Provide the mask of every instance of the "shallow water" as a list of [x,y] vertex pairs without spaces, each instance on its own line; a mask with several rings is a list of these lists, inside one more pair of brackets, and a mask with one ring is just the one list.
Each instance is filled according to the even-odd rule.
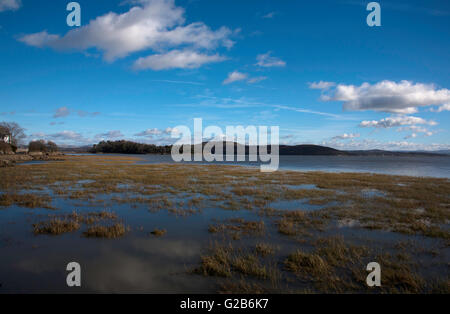
[[[255,222],[264,221],[265,236],[246,235],[233,244],[245,246],[254,245],[259,242],[268,242],[277,246],[277,250],[273,258],[280,268],[288,255],[297,249],[312,250],[311,244],[295,240],[279,233],[275,221],[268,216],[260,215],[257,210],[249,210],[242,208],[235,210],[221,208],[223,201],[215,201],[204,195],[199,212],[184,216],[171,212],[166,208],[156,209],[149,204],[115,202],[114,197],[131,199],[139,195],[131,190],[124,193],[114,193],[107,195],[96,195],[95,199],[105,201],[100,203],[77,199],[72,200],[53,194],[51,189],[42,186],[43,190],[28,190],[27,193],[47,194],[52,197],[52,206],[59,210],[30,209],[14,206],[0,208],[0,293],[21,292],[104,292],[189,293],[213,293],[218,291],[218,278],[192,274],[192,270],[198,266],[207,249],[217,241],[232,241],[221,234],[212,234],[207,230],[211,224],[219,224],[234,218],[239,218]],[[369,230],[361,228],[358,221],[348,219],[335,222],[335,226],[325,231],[315,231],[320,237],[341,235],[350,243],[363,244],[384,252],[390,249],[400,241],[414,241],[424,248],[438,250],[441,255],[431,260],[429,253],[422,254],[420,263],[428,263],[423,271],[446,275],[450,250],[444,246],[442,241],[421,236],[412,236],[380,230]],[[103,210],[115,212],[121,221],[131,229],[123,238],[110,239],[84,238],[81,233],[87,228],[84,224],[80,231],[54,236],[33,234],[33,223],[48,220],[50,215],[70,214],[73,210],[79,213],[95,212]],[[266,207],[282,211],[301,210],[315,212],[326,206],[332,206],[337,204],[314,205],[308,204],[308,199],[295,200],[281,200],[269,202]],[[82,270],[82,288],[68,288],[66,284],[66,264],[74,261],[80,263]],[[189,209],[188,200],[202,195],[185,193],[171,194],[166,190],[143,198],[167,196],[174,203],[184,201],[183,209]],[[363,189],[360,194],[366,198],[386,196],[376,189]],[[310,288],[306,282],[294,280],[288,283],[292,289]],[[316,189],[314,184],[284,185],[287,189]],[[149,234],[156,229],[167,229],[167,234],[162,237],[156,237]],[[69,189],[75,189],[94,181],[81,179]],[[153,163],[155,155],[145,155],[143,163]],[[118,184],[122,188],[126,188],[128,184]],[[164,158],[171,156],[158,156]]]
[[[280,156],[280,160],[279,169],[284,170],[309,171],[346,172],[367,172],[385,174],[427,177],[431,177],[450,178],[450,155],[448,156],[344,156]],[[144,160],[137,162],[143,164],[168,163],[174,163],[170,155],[134,155]],[[259,167],[260,163],[245,161],[243,162],[213,162],[216,164],[229,164]],[[111,154],[121,156],[131,156],[129,155]],[[203,162],[194,162],[198,164]]]

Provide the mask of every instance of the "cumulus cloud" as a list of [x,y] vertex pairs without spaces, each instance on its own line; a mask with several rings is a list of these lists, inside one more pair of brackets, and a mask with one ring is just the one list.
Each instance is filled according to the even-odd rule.
[[232,83],[238,81],[246,80],[248,76],[248,74],[239,72],[238,71],[234,71],[230,73],[229,72],[228,76],[223,82],[224,85]]
[[353,139],[361,136],[359,135],[361,134],[348,133],[350,134],[345,133],[344,134],[333,137],[332,140],[342,140]]
[[60,118],[65,117],[69,115],[70,115],[70,111],[68,107],[62,107],[58,108],[53,116],[55,118]]
[[406,138],[404,139],[415,138],[420,134],[424,135],[425,136],[431,136],[435,133],[432,131],[431,131],[424,127],[420,126],[413,125],[411,126],[401,127],[396,130],[399,132],[404,132],[402,131],[412,132],[412,133],[404,137]]
[[261,67],[284,67],[286,64],[286,62],[278,58],[274,57],[271,56],[271,52],[266,52],[268,53],[256,55],[258,56],[256,57],[257,61],[257,65]]
[[450,103],[450,90],[444,88],[439,90],[435,85],[431,84],[414,83],[410,81],[403,80],[398,83],[386,80],[374,84],[364,83],[360,86],[339,84],[328,93],[322,95],[322,100],[327,101],[342,101],[344,110],[353,111],[357,111],[370,110],[402,114],[410,114],[418,111],[417,107],[436,105],[442,105]]
[[57,40],[60,38],[58,35],[54,35],[50,34],[45,30],[40,32],[32,34],[25,35],[19,38],[19,42],[20,41],[30,46],[39,47],[43,47],[49,43]]
[[450,111],[450,103],[446,103],[448,104],[444,104],[440,106],[436,109],[433,109],[433,108],[429,111],[436,112]]
[[168,127],[168,129],[167,127],[164,131],[164,134],[169,135],[173,134],[174,135],[180,134],[181,133],[179,129],[175,128]]
[[390,117],[379,120],[366,121],[362,121],[359,125],[361,127],[365,127],[382,128],[384,129],[397,127],[397,131],[400,132],[408,131],[413,132],[406,136],[405,139],[416,138],[420,133],[426,136],[430,136],[434,134],[433,132],[427,129],[424,125],[429,126],[434,126],[438,124],[434,121],[430,120],[426,120],[422,118],[413,116],[396,116],[394,117]]
[[182,51],[178,50],[173,50],[167,53],[151,55],[147,57],[139,58],[134,64],[134,69],[139,70],[149,69],[156,70],[164,70],[178,68],[185,69],[189,69],[198,68],[204,64],[223,61],[225,58],[217,54],[211,55],[200,53],[190,50],[186,50]]
[[62,36],[49,34],[45,31],[38,33],[23,36],[19,40],[31,46],[42,47],[46,46],[59,50],[74,50],[83,51],[94,48],[103,53],[103,58],[108,61],[113,61],[139,51],[152,50],[158,52],[162,52],[172,48],[180,46],[206,50],[216,49],[221,46],[231,48],[234,43],[230,38],[233,32],[225,26],[214,31],[202,22],[196,22],[185,25],[184,9],[176,6],[174,0],[147,0],[145,1],[132,1],[136,4],[126,12],[121,14],[111,12],[93,19],[86,25],[72,30]]
[[5,11],[11,10],[12,11],[18,10],[21,6],[22,5],[21,0],[0,0],[0,12]]
[[418,125],[428,125],[433,126],[437,124],[435,121],[430,120],[426,120],[422,118],[413,116],[393,116],[395,117],[390,117],[379,120],[363,121],[358,125],[361,127],[388,128],[405,126]]
[[320,144],[338,149],[349,150],[358,150],[377,149],[395,151],[414,151],[423,150],[427,151],[446,150],[450,149],[450,144],[428,143],[416,143],[408,141],[395,141],[383,142],[376,140],[371,139],[353,140],[348,141],[324,141]]

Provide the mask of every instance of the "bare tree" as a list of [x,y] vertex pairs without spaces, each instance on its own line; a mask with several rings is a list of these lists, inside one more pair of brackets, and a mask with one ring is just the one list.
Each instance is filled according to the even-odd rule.
[[12,144],[16,146],[21,143],[21,142],[26,136],[24,132],[26,130],[19,126],[20,125],[15,122],[0,122],[0,129],[2,129],[7,130],[7,131],[11,136],[12,140]]

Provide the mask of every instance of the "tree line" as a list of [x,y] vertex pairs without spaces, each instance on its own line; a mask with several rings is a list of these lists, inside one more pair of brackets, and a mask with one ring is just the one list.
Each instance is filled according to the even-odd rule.
[[90,150],[91,153],[109,153],[132,154],[170,154],[171,150],[171,146],[159,146],[152,144],[145,144],[139,143],[123,140],[117,141],[102,141],[99,143],[94,145]]

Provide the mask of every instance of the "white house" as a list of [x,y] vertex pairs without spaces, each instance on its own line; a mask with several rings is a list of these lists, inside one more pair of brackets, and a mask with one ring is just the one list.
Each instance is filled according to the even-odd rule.
[[4,128],[0,128],[0,141],[2,141],[6,143],[12,144],[12,137],[10,133],[5,129]]

